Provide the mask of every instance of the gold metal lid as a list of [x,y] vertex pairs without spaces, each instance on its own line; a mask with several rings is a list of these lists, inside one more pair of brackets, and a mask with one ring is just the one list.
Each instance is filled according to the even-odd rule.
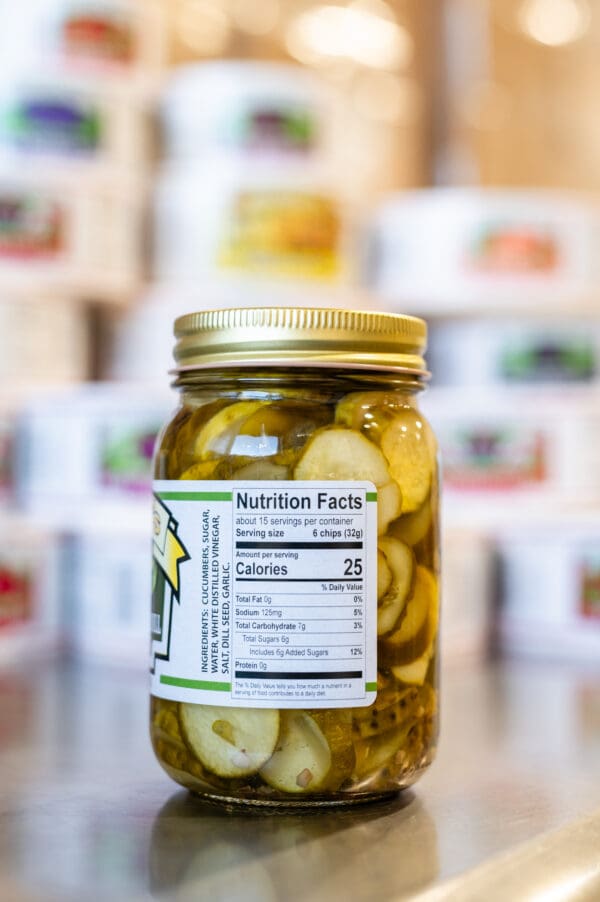
[[422,379],[428,376],[423,355],[427,345],[427,326],[423,320],[405,315],[367,311],[321,308],[251,307],[202,311],[181,316],[176,320],[174,329],[176,340],[174,355],[177,366],[175,373],[222,367],[244,367],[270,365],[330,367],[349,369],[388,370],[410,373]]

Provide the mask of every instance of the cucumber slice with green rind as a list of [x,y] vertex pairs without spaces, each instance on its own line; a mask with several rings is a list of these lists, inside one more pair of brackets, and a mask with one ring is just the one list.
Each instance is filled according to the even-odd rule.
[[384,554],[378,549],[377,562],[377,598],[381,600],[391,586],[392,580],[392,571]]
[[384,536],[379,539],[378,549],[385,559],[386,566],[390,569],[392,576],[391,582],[386,592],[379,602],[377,618],[377,635],[385,635],[393,630],[403,611],[411,591],[415,569],[415,564],[413,552],[407,545],[389,536]]
[[433,515],[433,505],[430,497],[428,496],[424,503],[416,510],[410,513],[401,515],[398,519],[391,523],[388,530],[390,534],[413,547],[423,540],[431,528]]
[[235,438],[248,418],[265,404],[260,401],[238,401],[222,409],[212,417],[202,428],[197,435],[194,444],[194,455],[201,460],[212,457],[228,454]]
[[385,533],[390,523],[400,517],[402,509],[402,494],[396,482],[391,481],[377,488],[377,512],[378,534],[381,535]]
[[208,770],[222,777],[240,777],[255,773],[268,761],[277,743],[280,722],[279,711],[271,709],[246,709],[181,703],[179,717],[182,736],[192,752]]
[[386,667],[410,663],[420,657],[432,641],[437,629],[437,584],[434,576],[427,568],[417,565],[413,592],[406,604],[403,615],[397,628],[390,634],[384,637],[380,642],[379,655],[380,664]]
[[398,413],[381,435],[381,449],[388,464],[391,476],[398,484],[402,493],[403,503],[403,513],[409,513],[419,509],[429,494],[433,478],[435,463],[435,441],[427,422],[410,408]]
[[282,792],[298,794],[315,791],[323,786],[330,770],[332,761],[331,751],[323,733],[313,718],[304,711],[284,710],[281,714],[281,731],[274,751],[268,762],[262,767],[260,774],[269,785]]

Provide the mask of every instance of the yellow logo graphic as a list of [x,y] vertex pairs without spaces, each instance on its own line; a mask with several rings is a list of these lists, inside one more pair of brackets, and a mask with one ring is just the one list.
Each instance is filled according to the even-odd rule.
[[187,551],[176,534],[177,523],[172,517],[170,511],[155,497],[153,511],[153,557],[171,586],[175,596],[179,597],[179,565],[184,561],[190,559]]

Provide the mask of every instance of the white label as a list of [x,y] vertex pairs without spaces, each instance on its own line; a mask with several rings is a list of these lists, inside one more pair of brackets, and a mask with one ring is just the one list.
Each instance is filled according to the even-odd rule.
[[257,482],[205,481],[155,481],[152,614],[152,694],[176,701],[240,707],[317,708],[367,706],[376,698],[377,660],[377,519],[375,486],[368,482],[263,481]]

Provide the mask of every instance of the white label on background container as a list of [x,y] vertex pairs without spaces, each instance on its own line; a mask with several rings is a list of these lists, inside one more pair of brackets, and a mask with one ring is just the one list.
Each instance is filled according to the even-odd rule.
[[320,708],[367,706],[375,700],[377,671],[376,634],[377,495],[375,487],[369,482],[264,481],[157,481],[154,485],[154,554],[152,616],[152,692],[156,696],[177,701],[239,707]]

